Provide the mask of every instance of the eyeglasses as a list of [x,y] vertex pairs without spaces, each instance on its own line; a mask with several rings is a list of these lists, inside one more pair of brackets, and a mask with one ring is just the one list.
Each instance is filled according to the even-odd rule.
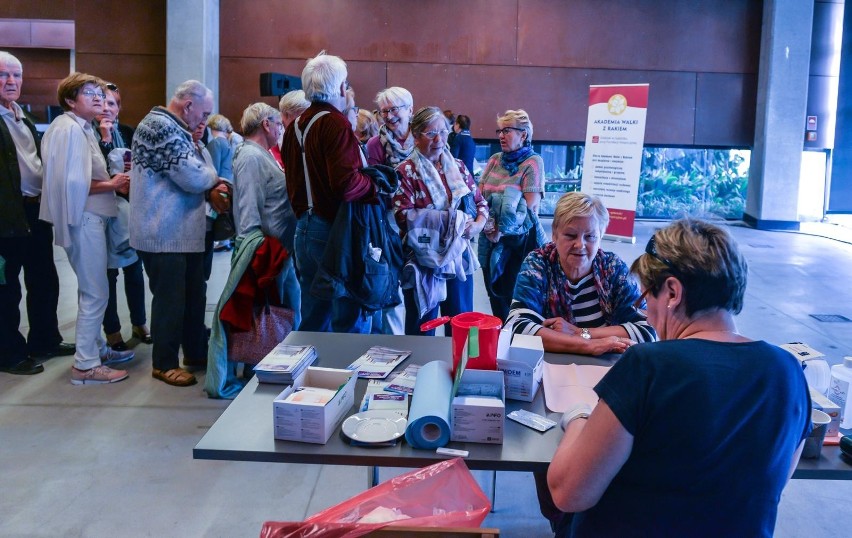
[[526,130],[524,129],[513,127],[506,127],[501,129],[497,129],[495,132],[498,137],[502,134],[503,136],[507,136],[511,131],[518,131],[523,132]]
[[440,135],[440,137],[447,137],[449,132],[447,129],[443,129],[439,130],[434,130],[423,132],[420,135],[430,139],[434,139]]
[[676,266],[666,259],[658,255],[656,249],[655,236],[652,235],[647,244],[644,252],[661,262],[669,269],[672,274],[680,279],[683,279],[683,274]]
[[345,85],[345,90],[347,90],[351,89],[351,86],[347,79],[344,83]]
[[264,120],[280,128],[283,128],[283,122],[280,120],[275,120],[270,117],[269,117]]
[[400,109],[404,108],[410,105],[405,105],[401,106],[395,106],[385,109],[380,109],[380,114],[383,116],[387,116],[390,114],[397,114]]
[[102,100],[105,98],[105,93],[101,91],[88,90],[85,90],[81,91],[82,96],[83,95],[90,98],[94,98],[96,96]]
[[351,111],[355,113],[357,116],[358,112],[359,114],[360,108],[356,106],[352,106],[354,107],[346,108],[344,111],[344,115],[349,115],[347,114]]

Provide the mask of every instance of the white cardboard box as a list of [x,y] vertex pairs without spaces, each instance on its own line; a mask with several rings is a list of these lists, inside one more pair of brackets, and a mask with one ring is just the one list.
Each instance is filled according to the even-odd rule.
[[[451,437],[452,441],[502,444],[505,420],[505,391],[502,371],[496,370],[468,370],[462,374],[459,393],[452,401]],[[473,394],[465,394],[463,390],[464,385],[483,385],[488,387],[490,392],[498,397],[485,397]]]
[[[356,373],[348,370],[317,367],[309,367],[294,385],[286,387],[273,401],[274,438],[278,439],[321,444],[325,444],[354,403],[355,384],[357,377]],[[323,404],[291,402],[284,401],[301,386],[329,389],[337,391],[331,400]]]
[[541,336],[517,334],[513,339],[510,331],[501,330],[498,345],[497,368],[504,373],[506,398],[530,402],[534,399],[541,384],[543,372],[542,364],[544,352]]
[[821,410],[831,417],[831,421],[828,426],[826,433],[827,436],[836,436],[839,430],[841,419],[840,407],[826,396],[811,388],[810,393],[813,408],[816,409]]

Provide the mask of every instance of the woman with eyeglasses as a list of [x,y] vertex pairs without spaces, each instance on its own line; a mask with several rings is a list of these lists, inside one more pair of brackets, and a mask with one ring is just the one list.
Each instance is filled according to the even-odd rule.
[[452,157],[446,142],[450,126],[438,107],[425,107],[416,112],[411,121],[411,129],[415,147],[409,158],[400,163],[396,170],[401,174],[400,187],[393,199],[394,215],[403,235],[406,260],[402,278],[405,307],[405,335],[434,334],[434,330],[421,332],[420,325],[438,317],[438,313],[451,316],[473,310],[473,273],[479,268],[471,241],[484,227],[488,213],[488,207],[469,171],[461,161]]
[[[378,134],[366,142],[366,154],[367,164],[371,166],[379,164],[395,167],[410,156],[415,146],[415,141],[410,128],[410,123],[413,112],[413,97],[409,91],[401,87],[389,87],[377,93],[375,101],[379,108],[379,113],[384,122],[379,129]],[[373,319],[372,332],[383,334],[403,334],[405,314],[402,303],[394,307],[384,309]],[[388,218],[393,221],[389,211]]]
[[[132,336],[146,344],[152,344],[153,340],[147,325],[144,273],[142,261],[129,243],[129,226],[130,210],[128,193],[117,192],[116,200],[118,215],[107,220],[109,298],[103,321],[107,344],[115,351],[126,351],[128,347],[121,334],[121,325],[118,313],[116,287],[119,269],[123,271],[124,289],[132,326]],[[131,166],[130,149],[134,133],[134,128],[119,122],[121,99],[119,88],[114,83],[106,83],[106,89],[103,110],[92,124],[102,153],[107,162],[110,175],[129,173]]]
[[58,101],[65,112],[51,123],[42,141],[42,157],[44,166],[43,195],[39,218],[54,225],[55,243],[65,249],[78,282],[78,311],[76,323],[76,351],[71,372],[71,383],[76,385],[113,383],[128,378],[127,371],[111,369],[110,365],[128,361],[134,357],[133,351],[115,351],[108,347],[100,332],[108,299],[106,220],[117,216],[116,191],[127,192],[130,178],[124,173],[109,175],[106,162],[98,146],[92,123],[103,110],[105,83],[99,77],[75,72],[61,81],[58,87]]
[[414,141],[410,128],[410,122],[413,112],[413,98],[410,92],[404,88],[398,87],[390,87],[377,93],[375,101],[384,123],[379,129],[379,134],[367,142],[367,160],[369,165],[381,164],[395,167],[409,156],[414,148]]
[[705,221],[684,218],[654,233],[644,252],[631,266],[646,294],[648,321],[656,328],[662,341],[630,347],[594,389],[600,400],[579,403],[562,416],[564,435],[548,470],[548,483],[557,507],[574,513],[573,536],[773,536],[780,494],[797,465],[802,446],[811,429],[811,405],[807,385],[799,363],[789,353],[764,341],[754,341],[739,333],[733,317],[742,310],[747,279],[747,264],[729,231]]
[[490,208],[490,216],[478,245],[478,253],[493,314],[505,321],[508,315],[517,272],[525,256],[532,250],[544,244],[546,239],[537,217],[539,205],[544,191],[543,160],[532,148],[533,125],[525,110],[508,110],[498,118],[496,132],[502,150],[490,158],[480,177],[479,186]]

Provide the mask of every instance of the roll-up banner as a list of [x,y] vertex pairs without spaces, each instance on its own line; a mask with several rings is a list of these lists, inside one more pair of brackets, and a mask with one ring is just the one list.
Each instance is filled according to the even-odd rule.
[[644,141],[649,84],[627,84],[623,85],[590,85],[589,111],[586,137],[581,192],[598,196],[609,210],[610,220],[605,237],[630,242],[636,242],[633,233],[637,202],[639,181]]

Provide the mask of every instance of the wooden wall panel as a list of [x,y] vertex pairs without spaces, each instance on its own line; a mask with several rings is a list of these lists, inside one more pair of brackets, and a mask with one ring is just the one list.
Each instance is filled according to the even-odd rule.
[[713,74],[703,73],[698,75],[696,97],[696,109],[695,144],[701,146],[752,146],[754,138],[755,118],[754,108],[757,92],[757,75]]
[[514,63],[516,56],[515,26],[517,21],[517,0],[431,0],[427,2],[388,0],[361,0],[356,2],[336,0],[313,0],[306,2],[283,0],[253,0],[250,5],[241,0],[220,0],[220,50],[223,57],[310,58],[323,48],[347,60],[400,62],[429,62],[463,64],[499,64]]
[[77,66],[78,70],[92,74],[114,83],[119,87],[122,99],[121,121],[126,124],[135,125],[148,113],[153,106],[166,104],[163,99],[166,70],[165,57],[157,55],[147,56],[141,55],[84,53],[77,55]]
[[[274,97],[261,97],[259,87],[259,74],[266,72],[276,72],[300,77],[306,60],[250,58],[223,58],[220,62],[220,82],[219,109],[232,123],[236,130],[243,111],[251,103],[263,101],[277,108],[278,99]],[[375,106],[372,101],[376,93],[387,86],[385,63],[346,61],[349,74],[349,81],[356,93],[356,105],[373,110]]]
[[563,2],[548,0],[519,0],[518,19],[518,64],[523,65],[538,65],[643,70],[663,70],[709,72],[756,73],[758,65],[762,9],[761,2],[740,0],[683,0],[662,2],[658,0],[626,0]]
[[582,142],[585,138],[586,120],[588,112],[588,88],[590,84],[607,84],[631,82],[647,82],[651,84],[646,142],[650,144],[687,144],[692,142],[695,83],[694,75],[687,73],[641,72],[606,70],[562,69],[539,67],[475,66],[452,66],[436,64],[394,64],[388,67],[388,84],[401,86],[411,89],[415,99],[415,108],[432,105],[471,116],[474,138],[495,138],[496,117],[505,110],[523,108],[528,112],[534,126],[534,141],[573,141]]
[[[77,0],[78,8],[76,16],[77,30],[76,48],[78,53],[166,55],[166,0],[153,0],[122,2],[95,0]],[[108,31],[100,31],[99,28],[108,28]]]
[[[472,116],[474,137],[492,139],[496,115],[508,108],[525,108],[532,116],[537,141],[583,141],[585,136],[589,84],[650,82],[651,86],[646,137],[647,144],[688,145],[703,143],[738,145],[751,144],[756,96],[753,83],[758,67],[762,3],[755,0],[572,0],[493,0],[406,2],[391,0],[332,1],[256,0],[249,7],[238,0],[221,0],[220,65],[220,107],[225,115],[236,115],[256,93],[255,78],[260,71],[275,71],[298,75],[306,59],[323,48],[346,59],[358,106],[373,108],[372,95],[384,86],[401,85],[413,92],[416,107],[432,104]],[[699,78],[705,83],[701,99],[696,100]],[[247,88],[239,78],[242,71],[249,72]]]
[[81,0],[4,0],[0,5],[0,18],[45,19],[74,19],[77,8],[77,4],[86,4]]
[[21,61],[23,69],[23,82],[21,96],[18,102],[22,105],[30,105],[31,111],[39,121],[46,121],[46,105],[57,105],[56,90],[59,82],[68,75],[70,60],[70,54],[69,50],[53,49],[8,48],[6,50],[15,56]]
[[[162,104],[165,91],[166,39],[166,0],[118,3],[102,0],[8,0],[0,4],[0,18],[21,19],[62,19],[75,21],[75,34],[76,68],[116,83],[122,90],[123,103],[122,122],[135,124],[155,105]],[[34,112],[41,120],[45,119],[43,104],[55,104],[56,84],[70,72],[70,56],[68,50],[22,49],[12,51],[24,64],[24,91],[20,102],[33,104]]]
[[29,45],[31,41],[31,26],[29,21],[25,21],[5,19],[0,21],[0,46],[5,47],[25,47]]

